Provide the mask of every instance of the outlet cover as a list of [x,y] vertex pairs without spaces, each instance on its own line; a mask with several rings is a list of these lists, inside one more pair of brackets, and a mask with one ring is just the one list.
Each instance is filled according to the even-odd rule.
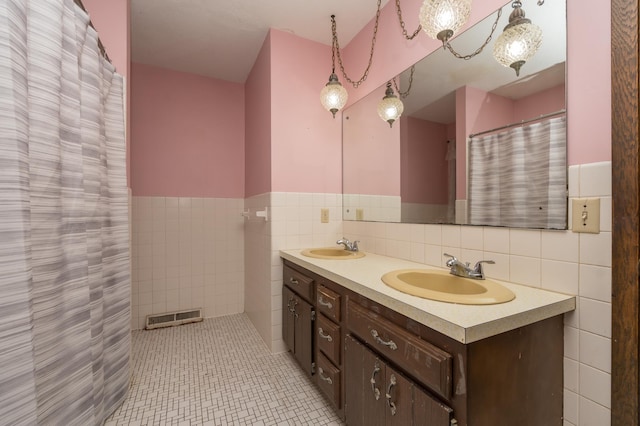
[[321,211],[321,223],[329,223],[329,209],[327,208],[322,208]]
[[356,211],[356,220],[360,221],[364,220],[364,212],[362,208],[357,208]]
[[600,198],[579,198],[577,199],[572,199],[572,228],[573,232],[592,233],[600,233]]

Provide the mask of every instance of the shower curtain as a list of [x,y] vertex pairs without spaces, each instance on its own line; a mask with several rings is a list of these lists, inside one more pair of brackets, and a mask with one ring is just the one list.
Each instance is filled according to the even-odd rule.
[[567,180],[566,157],[566,117],[559,117],[530,125],[510,129],[506,131],[485,136],[470,138],[468,148],[468,211],[470,224],[516,227],[565,229],[567,224]]
[[101,56],[96,32],[91,28],[87,14],[71,0],[0,0],[0,423],[15,425],[80,425],[101,424],[125,397],[129,380],[130,314],[129,232],[123,109],[123,82],[110,63]]

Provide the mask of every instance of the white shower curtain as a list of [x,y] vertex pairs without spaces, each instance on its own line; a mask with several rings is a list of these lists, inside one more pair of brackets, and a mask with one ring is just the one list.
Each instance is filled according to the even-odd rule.
[[129,380],[130,314],[129,240],[122,79],[100,54],[97,35],[89,25],[88,16],[71,0],[0,0],[0,423],[15,425],[80,425],[101,424],[125,397]]
[[468,148],[468,211],[470,224],[516,227],[566,229],[567,223],[566,117],[560,117],[486,136],[470,138]]

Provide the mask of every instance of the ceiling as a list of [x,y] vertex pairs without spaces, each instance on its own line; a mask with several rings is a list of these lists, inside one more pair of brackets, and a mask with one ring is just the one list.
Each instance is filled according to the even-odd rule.
[[[269,27],[289,32],[303,38],[331,45],[331,15],[335,13],[340,44],[345,46],[376,14],[377,2],[373,0],[325,0],[319,1],[277,0],[131,0],[131,39],[132,61],[234,82],[245,82],[267,34]],[[381,0],[382,7],[389,0]]]

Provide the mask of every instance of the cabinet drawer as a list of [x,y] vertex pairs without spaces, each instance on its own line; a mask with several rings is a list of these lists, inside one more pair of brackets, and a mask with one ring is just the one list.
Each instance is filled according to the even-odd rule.
[[314,280],[311,278],[285,265],[283,275],[283,283],[290,288],[304,299],[310,303],[313,303],[314,299]]
[[341,371],[333,365],[322,353],[319,352],[317,362],[317,384],[322,391],[333,403],[339,410],[341,407],[341,399],[340,395],[341,383]]
[[317,309],[327,317],[336,322],[340,322],[340,295],[328,288],[319,284],[316,294],[317,295],[316,302]]
[[340,326],[334,323],[321,314],[318,316],[316,330],[316,340],[318,348],[332,361],[338,366],[340,363],[340,350],[341,344]]
[[447,399],[451,397],[452,377],[452,356],[446,352],[408,332],[395,324],[375,313],[349,300],[347,308],[348,326],[351,332],[388,359],[394,362],[410,375],[434,392]]

